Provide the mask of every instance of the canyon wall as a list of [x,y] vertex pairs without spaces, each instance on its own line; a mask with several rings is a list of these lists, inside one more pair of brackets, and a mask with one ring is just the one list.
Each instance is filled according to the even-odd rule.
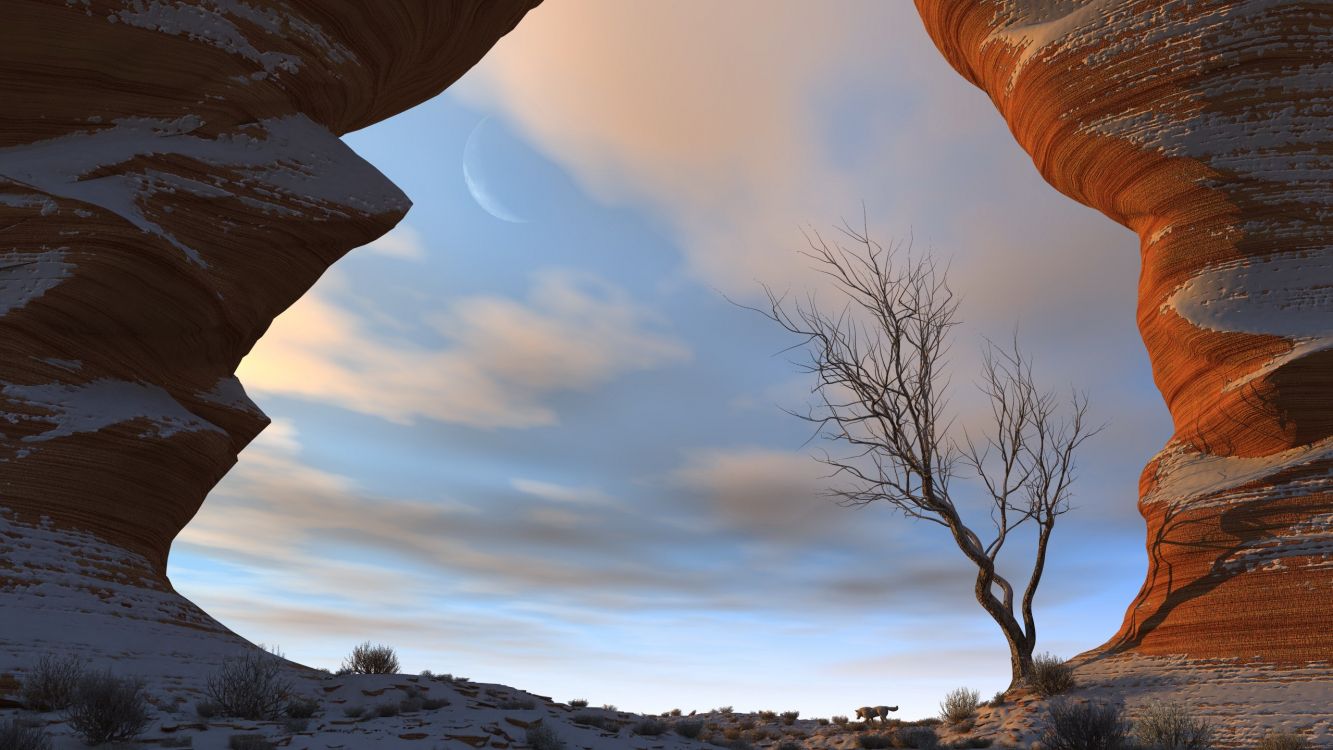
[[[1096,655],[1179,655],[1199,659],[1240,659],[1287,667],[1333,662],[1333,373],[1333,4],[1278,0],[915,0],[928,32],[955,70],[988,94],[1039,171],[1055,188],[1138,233],[1142,260],[1137,317],[1158,386],[1174,419],[1174,435],[1143,471],[1139,507],[1147,525],[1148,575],[1120,630]],[[1080,252],[1076,239],[1052,252]]]
[[172,632],[235,638],[172,590],[164,572],[171,543],[242,449],[268,423],[232,373],[271,322],[345,253],[383,234],[402,218],[411,203],[389,180],[345,146],[338,136],[383,119],[439,93],[477,62],[538,0],[9,0],[0,29],[0,381],[0,608],[6,614],[0,649],[22,662],[43,642],[53,649],[164,648],[160,632],[104,627],[130,617],[179,628]]

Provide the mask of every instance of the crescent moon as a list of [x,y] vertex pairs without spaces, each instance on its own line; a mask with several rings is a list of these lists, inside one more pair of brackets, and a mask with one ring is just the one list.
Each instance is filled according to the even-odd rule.
[[470,195],[481,208],[493,217],[509,223],[527,223],[526,219],[518,215],[507,207],[494,193],[487,184],[484,173],[480,167],[481,155],[478,143],[481,130],[491,118],[489,116],[482,119],[473,129],[469,135],[465,144],[462,164],[463,176]]

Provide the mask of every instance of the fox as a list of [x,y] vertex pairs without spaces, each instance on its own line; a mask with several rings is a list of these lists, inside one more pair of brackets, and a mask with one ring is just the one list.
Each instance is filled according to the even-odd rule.
[[855,709],[857,718],[863,719],[869,724],[874,718],[878,717],[882,723],[886,722],[888,713],[898,711],[898,706],[866,706]]

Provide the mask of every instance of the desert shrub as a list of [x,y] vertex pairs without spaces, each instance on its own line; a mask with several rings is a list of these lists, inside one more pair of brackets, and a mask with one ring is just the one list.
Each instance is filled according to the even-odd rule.
[[840,726],[844,726],[848,724],[849,720],[847,716],[843,715],[833,715],[830,720],[833,724]]
[[436,710],[450,705],[450,703],[447,699],[441,698],[426,698],[422,700],[422,709],[427,710]]
[[750,717],[746,717],[739,720],[737,724],[741,730],[749,730],[754,729],[757,723],[755,719]]
[[499,703],[499,708],[503,710],[529,710],[535,708],[535,702],[529,698],[520,698],[516,697]]
[[798,711],[786,711],[781,714],[781,721],[783,725],[790,726],[799,718],[800,712]]
[[218,716],[222,713],[222,708],[220,704],[215,701],[209,700],[197,701],[195,705],[196,714],[201,718],[206,719],[211,719]]
[[40,728],[28,726],[17,719],[11,719],[0,723],[0,748],[6,748],[6,750],[50,750],[52,746],[50,738]]
[[1190,708],[1183,704],[1158,701],[1152,701],[1144,709],[1134,724],[1134,735],[1139,744],[1148,750],[1207,750],[1211,748],[1212,728],[1207,722],[1194,717]]
[[893,746],[903,748],[914,748],[929,750],[938,747],[938,738],[936,732],[930,726],[909,726],[899,728],[893,736]]
[[343,708],[343,715],[349,718],[357,718],[361,716],[365,713],[365,707],[360,705],[355,706],[347,706]]
[[1033,658],[1033,669],[1029,679],[1029,683],[1042,697],[1048,697],[1066,692],[1075,686],[1073,670],[1066,662],[1049,653],[1043,653]]
[[284,729],[289,733],[293,734],[303,732],[309,728],[310,720],[307,718],[288,718],[284,723]]
[[680,708],[672,708],[668,714],[668,715],[673,717],[677,717],[681,716],[683,712]]
[[881,734],[864,733],[858,736],[857,741],[858,747],[868,750],[876,750],[892,748],[893,744],[892,740],[889,736]]
[[1261,740],[1256,750],[1312,750],[1312,746],[1307,738],[1296,734],[1286,733],[1270,733]]
[[731,740],[742,738],[741,737],[743,730],[738,726],[730,726],[723,729],[722,733],[724,738]]
[[526,729],[526,743],[534,750],[563,750],[566,746],[564,741],[551,727],[539,725]]
[[1121,717],[1121,711],[1117,706],[1100,703],[1074,703],[1058,700],[1051,703],[1049,723],[1042,736],[1041,743],[1045,750],[1114,750],[1127,747],[1127,727]]
[[399,661],[393,648],[382,644],[374,644],[367,641],[354,647],[352,653],[343,662],[341,671],[353,674],[398,674],[400,667]]
[[387,702],[376,705],[373,715],[384,718],[398,716],[401,710],[399,703]]
[[652,718],[645,718],[633,726],[632,731],[637,735],[654,737],[659,736],[665,733],[667,729],[666,725],[659,720]]
[[613,704],[603,704],[602,709],[606,711],[610,711],[614,712],[618,711],[617,706]]
[[757,712],[758,718],[764,721],[776,721],[778,716],[777,712],[770,710],[761,710]]
[[1006,697],[1006,691],[998,691],[989,702],[991,706],[998,706],[1004,704]]
[[285,712],[288,717],[298,719],[307,719],[313,717],[319,707],[319,702],[311,698],[299,697],[290,700],[287,705]]
[[733,712],[733,706],[724,706],[716,708],[715,711],[723,715],[731,715]]
[[220,715],[253,720],[276,719],[285,712],[292,689],[290,684],[282,675],[282,662],[279,657],[260,651],[253,651],[224,661],[220,669],[206,680],[205,691],[208,699],[220,706]]
[[404,698],[399,702],[398,706],[400,713],[413,713],[421,710],[424,706],[424,700],[418,696]]
[[107,671],[85,674],[79,681],[65,715],[66,721],[90,745],[131,740],[141,734],[149,721],[148,706],[142,682],[116,676]]
[[228,748],[231,750],[273,750],[276,746],[265,737],[259,734],[234,734],[228,737]]
[[69,706],[83,673],[83,668],[79,659],[72,655],[57,657],[51,654],[46,654],[41,657],[31,671],[24,677],[20,695],[22,701],[28,709],[41,712],[61,710]]
[[568,705],[573,708],[586,708],[590,703],[585,699],[574,699],[569,701]]
[[704,724],[701,720],[687,720],[674,723],[673,729],[679,735],[691,739],[697,738],[702,731]]
[[979,704],[979,692],[961,687],[947,693],[945,698],[940,704],[941,711],[940,715],[943,720],[951,724],[961,724],[974,716]]

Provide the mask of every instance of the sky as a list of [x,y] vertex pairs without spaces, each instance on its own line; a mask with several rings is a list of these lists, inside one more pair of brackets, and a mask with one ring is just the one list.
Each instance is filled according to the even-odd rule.
[[[347,255],[271,327],[238,370],[251,396],[273,419],[175,542],[168,572],[176,588],[242,635],[308,665],[333,668],[363,640],[393,645],[409,673],[426,669],[644,713],[729,706],[831,716],[865,704],[898,704],[907,719],[934,715],[946,691],[969,686],[987,697],[1009,683],[1008,653],[998,629],[971,597],[973,573],[943,528],[903,518],[884,505],[844,509],[821,493],[830,485],[809,425],[789,415],[812,398],[790,336],[744,305],[762,302],[763,285],[797,294],[828,292],[801,251],[807,233],[862,219],[881,243],[902,241],[947,263],[962,304],[950,358],[959,429],[985,426],[974,384],[984,338],[1019,337],[1045,387],[1088,392],[1093,421],[1107,425],[1082,451],[1072,513],[1061,518],[1037,601],[1038,651],[1067,657],[1102,643],[1116,630],[1147,566],[1136,500],[1139,471],[1171,433],[1134,321],[1138,240],[1126,229],[1059,194],[1041,179],[987,99],[946,66],[907,2],[564,0],[540,6],[444,95],[344,139],[413,198],[414,208],[392,233]],[[965,483],[958,501],[981,521],[985,508]],[[1023,549],[1015,546],[1004,570],[1023,571]]]

